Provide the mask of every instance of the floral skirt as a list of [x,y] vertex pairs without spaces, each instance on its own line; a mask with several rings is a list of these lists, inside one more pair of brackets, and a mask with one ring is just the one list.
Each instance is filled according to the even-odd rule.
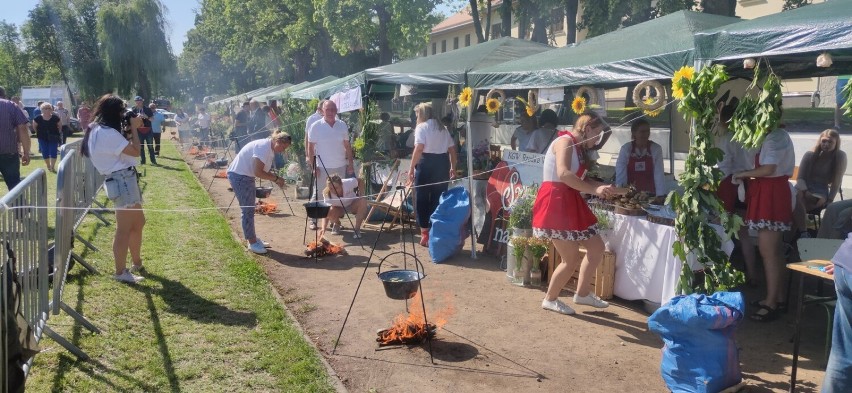
[[745,218],[745,224],[750,228],[756,230],[766,229],[774,231],[786,231],[791,228],[793,219],[792,193],[790,184],[786,176],[772,177],[756,178],[749,181],[747,189],[747,208]]
[[534,237],[574,241],[579,241],[589,239],[598,233],[597,220],[586,202],[577,190],[571,188],[561,182],[544,182],[538,192],[533,209],[533,219],[532,224]]

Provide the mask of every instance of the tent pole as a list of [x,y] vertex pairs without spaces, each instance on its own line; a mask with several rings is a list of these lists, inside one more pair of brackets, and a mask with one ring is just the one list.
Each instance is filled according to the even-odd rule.
[[472,138],[471,135],[471,116],[478,100],[478,90],[473,90],[471,99],[467,109],[466,130],[466,141],[465,139],[468,180],[470,192],[471,218],[470,220],[471,224],[471,259],[477,259],[476,246],[476,240],[477,236],[473,218],[477,214],[475,193],[476,192],[473,180]]

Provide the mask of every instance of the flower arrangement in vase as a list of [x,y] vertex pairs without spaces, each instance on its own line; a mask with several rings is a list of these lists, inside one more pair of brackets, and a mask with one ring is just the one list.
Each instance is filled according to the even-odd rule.
[[530,238],[528,245],[532,255],[532,264],[530,270],[530,280],[529,284],[534,287],[540,287],[542,284],[542,274],[540,266],[542,259],[547,252],[550,245],[548,240],[537,238]]
[[537,185],[524,188],[522,194],[514,200],[510,206],[509,226],[512,227],[513,235],[518,236],[530,237],[532,234],[532,211],[538,189]]

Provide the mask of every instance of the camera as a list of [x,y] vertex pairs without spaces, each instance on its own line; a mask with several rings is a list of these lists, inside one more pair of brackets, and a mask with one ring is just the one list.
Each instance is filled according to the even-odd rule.
[[138,114],[128,109],[122,115],[122,128],[121,132],[127,138],[129,138],[131,134],[130,126],[130,122],[132,118],[138,117]]

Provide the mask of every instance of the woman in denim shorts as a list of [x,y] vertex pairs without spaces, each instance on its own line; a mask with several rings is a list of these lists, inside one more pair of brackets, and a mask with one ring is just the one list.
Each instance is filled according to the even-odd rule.
[[[120,282],[137,283],[144,278],[133,274],[142,271],[141,247],[143,230],[145,219],[142,209],[142,198],[135,167],[141,150],[138,127],[142,126],[142,120],[128,113],[124,101],[118,96],[108,94],[101,97],[96,104],[93,113],[93,123],[86,129],[80,152],[90,158],[97,170],[106,177],[104,185],[108,197],[115,204],[117,225],[113,246],[113,252],[115,260],[115,279]],[[131,270],[126,269],[126,258],[129,249],[133,264]],[[126,135],[120,130],[130,130]]]

